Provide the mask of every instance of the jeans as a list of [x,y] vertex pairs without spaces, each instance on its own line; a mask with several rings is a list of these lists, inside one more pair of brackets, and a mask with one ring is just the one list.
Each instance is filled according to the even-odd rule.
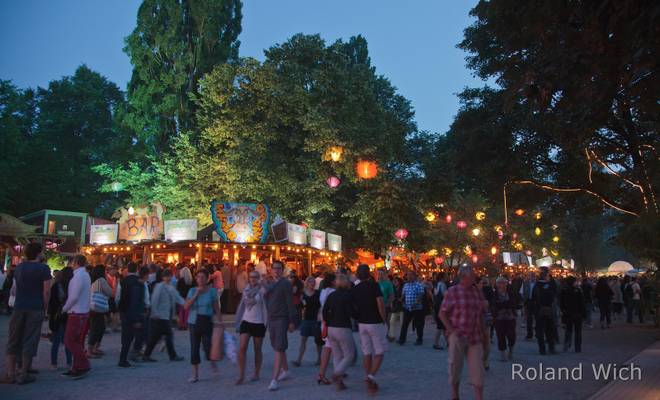
[[121,341],[120,362],[127,362],[128,354],[132,343],[137,335],[142,331],[142,327],[138,328],[135,327],[133,322],[128,321],[124,315],[121,315],[121,325],[122,329],[121,334]]
[[606,321],[608,326],[611,325],[611,303],[609,302],[599,302],[600,318],[601,325]]
[[499,320],[495,319],[494,324],[495,330],[497,334],[497,340],[498,348],[501,352],[507,349],[507,343],[509,349],[512,349],[515,344],[516,338],[516,319],[506,320]]
[[417,336],[417,340],[421,342],[423,338],[424,325],[425,321],[425,315],[423,309],[415,310],[410,310],[404,309],[404,313],[402,326],[400,334],[399,343],[405,343],[406,341],[408,328],[411,320],[413,324],[413,328],[416,330]]
[[627,320],[628,323],[632,323],[633,321],[634,312],[636,311],[638,315],[640,324],[643,323],[643,315],[641,307],[641,301],[639,300],[631,300],[626,304]]
[[[56,332],[52,332],[51,339],[52,344],[51,347],[51,365],[58,365],[58,358],[59,346],[64,343],[65,331],[66,326],[64,323],[60,323]],[[67,366],[72,366],[72,355],[70,351],[64,345],[65,351],[66,362]]]
[[89,331],[88,344],[91,346],[96,345],[100,345],[102,339],[104,334],[105,328],[105,314],[92,311],[91,310],[89,318]]
[[540,315],[537,315],[536,320],[536,333],[539,350],[541,354],[546,354],[546,340],[551,352],[555,352],[555,333],[556,329],[554,320],[553,316],[549,315],[544,316]]
[[577,317],[573,317],[567,316],[565,320],[566,323],[565,338],[564,346],[566,350],[570,347],[573,331],[575,334],[575,343],[574,347],[576,352],[581,352],[582,334],[582,318]]
[[77,371],[90,369],[91,367],[85,351],[84,342],[84,333],[88,318],[88,314],[69,314],[67,318],[67,323],[65,331],[64,343],[67,349],[71,352],[73,357],[72,370]]
[[165,343],[170,360],[178,356],[177,355],[174,349],[172,328],[170,320],[156,319],[151,319],[149,329],[149,339],[144,354],[145,357],[149,357],[151,354],[154,348],[162,336],[165,336]]

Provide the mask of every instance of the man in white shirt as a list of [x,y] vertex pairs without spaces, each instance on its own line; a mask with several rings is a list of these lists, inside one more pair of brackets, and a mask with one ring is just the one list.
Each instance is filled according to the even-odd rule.
[[85,256],[81,255],[76,255],[72,261],[73,277],[69,283],[67,300],[61,311],[68,314],[64,342],[65,346],[73,355],[72,369],[62,374],[74,379],[82,378],[91,371],[91,366],[85,352],[83,333],[86,325],[90,309],[90,299],[91,279],[85,268],[87,263]]

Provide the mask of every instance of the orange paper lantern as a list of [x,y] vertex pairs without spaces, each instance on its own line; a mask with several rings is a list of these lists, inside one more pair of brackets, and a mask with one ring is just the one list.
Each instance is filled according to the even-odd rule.
[[376,162],[363,160],[357,163],[356,171],[358,176],[363,179],[371,179],[375,178],[378,172],[378,168]]

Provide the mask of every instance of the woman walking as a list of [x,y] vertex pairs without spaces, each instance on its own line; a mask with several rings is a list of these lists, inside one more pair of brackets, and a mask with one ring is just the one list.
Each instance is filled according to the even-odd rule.
[[443,333],[445,329],[444,325],[438,316],[442,302],[442,301],[447,290],[447,287],[445,281],[445,274],[441,272],[437,274],[435,281],[435,286],[433,289],[434,300],[433,303],[433,314],[436,324],[436,331],[433,348],[437,350],[442,350],[441,339],[444,336]]
[[[186,298],[190,290],[193,286],[193,279],[192,274],[189,268],[182,264],[177,265],[178,273],[178,277],[176,287],[181,297]],[[179,307],[178,316],[178,330],[184,330],[188,329],[187,325],[188,315],[188,310],[184,307]]]
[[394,288],[394,292],[392,304],[392,309],[391,313],[390,318],[387,337],[388,341],[392,342],[397,339],[390,332],[400,332],[403,319],[403,293],[402,295],[403,282],[400,277],[396,277],[392,280]]
[[[326,374],[327,367],[329,363],[331,354],[331,348],[327,338],[324,338],[324,343],[321,354],[319,370],[317,381],[318,385],[328,385],[332,383],[327,379]],[[319,312],[319,320],[322,320],[322,309],[329,295],[335,291],[336,276],[332,273],[326,273],[324,280],[320,284],[321,291],[320,294],[320,301],[321,309]]]
[[566,278],[565,286],[562,289],[560,296],[560,308],[562,312],[563,321],[565,325],[565,334],[564,351],[568,351],[571,346],[572,338],[574,335],[575,343],[575,353],[581,353],[582,331],[582,322],[586,314],[586,309],[584,297],[580,286],[575,277],[570,276]]
[[89,358],[99,358],[105,354],[99,347],[105,331],[106,326],[105,322],[106,314],[110,311],[109,306],[109,298],[112,297],[113,291],[106,279],[105,265],[96,265],[92,271],[91,278],[92,283],[90,288],[91,294],[89,324],[88,349],[87,353]]
[[595,292],[595,296],[597,300],[599,308],[600,314],[600,319],[601,329],[610,328],[611,326],[611,302],[613,298],[614,294],[612,290],[608,284],[605,277],[600,277],[597,281]]
[[327,338],[332,350],[334,373],[332,379],[335,383],[338,390],[345,390],[346,386],[343,381],[346,370],[352,362],[355,350],[351,327],[351,317],[353,313],[353,305],[351,300],[350,287],[350,283],[346,275],[341,274],[336,277],[336,290],[328,296],[323,307],[323,320],[327,327]]
[[315,289],[315,278],[310,276],[305,280],[304,287],[301,298],[301,303],[303,307],[303,318],[300,329],[301,340],[298,358],[292,364],[297,367],[301,366],[303,357],[306,350],[307,338],[312,337],[316,345],[317,353],[317,358],[316,365],[320,365],[320,361],[323,342],[321,338],[321,323],[318,319],[318,314],[321,306],[320,301],[320,292]]
[[209,275],[207,269],[201,268],[196,275],[196,279],[197,287],[190,288],[184,307],[188,312],[188,321],[190,335],[191,347],[191,352],[192,376],[188,381],[193,384],[199,380],[200,346],[203,348],[206,358],[211,364],[211,368],[214,374],[218,373],[215,361],[210,360],[211,340],[213,329],[213,317],[215,316],[219,321],[221,318],[217,298],[217,290],[208,285]]
[[[53,370],[57,369],[58,359],[58,355],[60,344],[63,344],[67,319],[67,314],[61,310],[66,301],[68,288],[68,285],[73,276],[73,271],[71,267],[65,267],[56,278],[51,288],[48,309],[48,318],[49,328],[51,332],[51,365]],[[72,354],[65,346],[65,351],[67,370],[70,370],[72,365]]]
[[[498,277],[496,281],[496,291],[493,296],[492,305],[492,314],[494,318],[494,324],[497,337],[498,350],[500,351],[500,361],[512,360],[514,347],[516,339],[516,303],[515,298],[508,284],[508,280],[503,277]],[[508,347],[508,356],[506,351]]]
[[251,271],[248,276],[248,285],[243,289],[242,297],[237,310],[236,317],[237,330],[240,334],[239,341],[238,361],[239,371],[239,377],[236,382],[236,385],[240,385],[244,382],[246,362],[247,350],[249,343],[251,337],[253,341],[255,369],[250,381],[258,381],[263,358],[262,346],[266,331],[266,318],[267,314],[266,305],[264,298],[263,287],[260,283],[260,274],[256,271]]

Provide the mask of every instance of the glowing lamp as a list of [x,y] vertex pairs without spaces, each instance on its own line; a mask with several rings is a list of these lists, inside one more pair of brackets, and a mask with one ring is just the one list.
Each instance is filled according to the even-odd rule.
[[448,224],[452,222],[452,216],[451,214],[447,214],[445,217],[446,224],[447,222]]
[[467,223],[464,221],[461,220],[456,222],[456,226],[460,229],[463,229],[467,227]]
[[491,253],[492,255],[496,255],[498,251],[497,247],[496,246],[492,246],[491,249]]
[[523,209],[516,209],[514,213],[518,216],[523,216],[525,214],[525,210]]
[[557,257],[559,254],[557,250],[552,249],[551,251],[550,249],[550,253],[555,257]]
[[335,188],[339,186],[341,182],[340,179],[334,176],[330,176],[332,177],[327,178],[326,182],[329,187],[331,188]]
[[479,259],[477,255],[473,255],[471,259],[473,260],[471,261],[475,264],[478,263]]
[[432,222],[436,220],[436,214],[433,212],[429,212],[425,215],[425,219],[430,222]]
[[515,242],[514,248],[519,251],[522,251],[523,249],[523,244],[519,242],[517,242],[516,244]]
[[339,162],[341,159],[343,152],[343,147],[339,146],[332,146],[328,149],[326,159],[328,158],[334,162]]
[[514,232],[512,235],[512,239],[515,240],[516,240],[518,235],[516,235],[518,234]]
[[111,186],[111,190],[114,192],[118,192],[122,190],[123,189],[123,185],[119,182],[115,182],[117,181],[113,182],[112,182]]
[[481,231],[480,228],[475,228],[473,229],[472,230],[472,235],[476,237],[477,235],[478,237]]
[[475,215],[476,220],[481,221],[483,221],[486,217],[486,216],[485,212],[481,211],[478,211]]
[[394,234],[395,236],[396,237],[401,241],[405,240],[407,237],[409,232],[404,228],[399,228],[401,229],[396,230]]
[[444,261],[442,257],[435,257],[434,261],[436,265],[441,265]]
[[436,249],[432,249],[426,253],[428,254],[426,255],[433,257],[433,256],[437,256],[438,252],[438,250]]
[[559,242],[560,239],[559,236],[554,236],[552,239],[552,241],[556,243]]
[[133,215],[135,214],[135,210],[134,207],[130,206],[128,209],[128,213],[129,215]]
[[536,212],[535,215],[534,214],[536,220],[539,220],[543,217],[542,216],[541,212]]
[[472,254],[472,250],[470,246],[468,245],[466,245],[463,250],[465,254],[469,256],[470,255]]
[[453,251],[452,249],[448,247],[444,247],[443,249],[443,253],[447,256],[450,256],[451,255]]
[[357,163],[356,171],[358,176],[363,179],[371,179],[375,178],[378,172],[378,168],[376,162],[363,160]]
[[540,227],[536,227],[534,231],[534,232],[536,236],[540,236],[542,233],[542,231]]

